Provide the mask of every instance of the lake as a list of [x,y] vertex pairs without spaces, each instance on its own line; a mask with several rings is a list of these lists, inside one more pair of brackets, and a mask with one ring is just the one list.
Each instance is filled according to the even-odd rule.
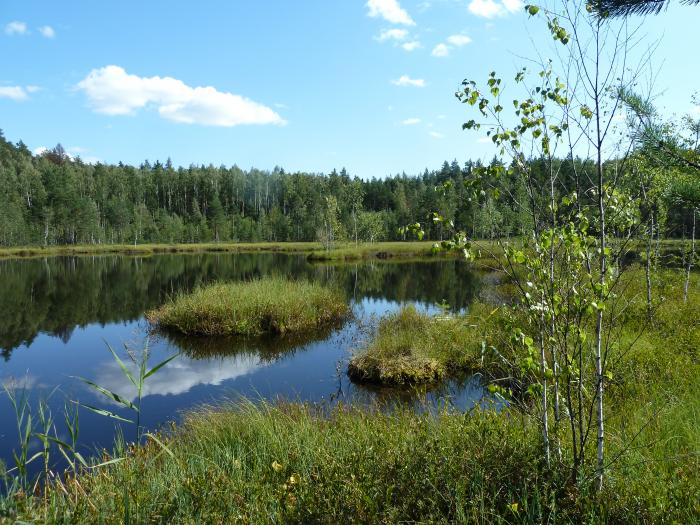
[[[347,362],[353,350],[360,347],[378,317],[410,302],[427,311],[465,311],[480,289],[480,278],[463,260],[437,259],[426,262],[400,262],[368,261],[340,264],[312,264],[302,255],[260,253],[252,254],[183,254],[142,257],[122,256],[64,257],[0,261],[0,384],[27,388],[32,405],[46,397],[61,435],[64,403],[80,402],[109,410],[126,417],[131,417],[77,378],[84,377],[133,401],[136,393],[107,349],[109,344],[129,363],[127,352],[138,355],[148,343],[151,365],[179,352],[178,356],[145,382],[141,421],[147,429],[156,429],[170,421],[177,421],[181,411],[204,404],[216,405],[241,396],[256,399],[343,403],[413,403],[418,410],[446,402],[463,411],[483,399],[483,390],[478,377],[465,377],[428,392],[400,392],[353,385],[346,376]],[[171,295],[216,280],[246,280],[265,275],[280,275],[313,280],[337,286],[345,292],[355,315],[347,322],[304,338],[250,339],[195,338],[153,333],[143,316],[144,312],[163,303]],[[102,447],[111,448],[118,422],[80,408],[80,441],[84,455]],[[4,392],[0,397],[0,457],[9,466],[17,439],[14,411]],[[135,438],[131,424],[122,428],[128,441]]]

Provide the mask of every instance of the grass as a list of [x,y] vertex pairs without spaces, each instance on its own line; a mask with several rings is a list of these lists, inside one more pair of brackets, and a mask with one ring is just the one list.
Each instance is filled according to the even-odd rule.
[[[411,241],[407,242],[387,242],[354,244],[350,243],[338,244],[331,250],[314,250],[308,256],[310,260],[327,261],[343,261],[376,258],[385,259],[397,257],[420,257],[433,256],[433,249],[434,241]],[[444,252],[440,255],[447,255]]]
[[404,242],[350,243],[338,243],[331,251],[325,251],[319,242],[232,242],[210,243],[172,244],[167,243],[131,244],[100,244],[78,245],[0,247],[0,259],[78,255],[123,254],[144,256],[167,253],[204,253],[209,252],[238,253],[271,252],[308,254],[310,260],[352,260],[372,258],[411,257],[432,256],[433,241],[410,241]]
[[[340,406],[330,410],[304,404],[255,404],[245,401],[215,408],[205,407],[188,413],[180,426],[140,447],[132,447],[123,461],[50,482],[44,499],[17,492],[4,500],[6,522],[75,523],[239,523],[243,524],[458,523],[616,523],[697,523],[700,518],[698,499],[700,480],[691,460],[680,462],[672,456],[658,462],[659,445],[633,452],[629,460],[611,470],[604,492],[597,497],[566,482],[566,471],[555,464],[550,470],[542,464],[538,422],[507,409],[499,413],[481,409],[464,414],[447,411],[417,413],[405,407],[388,412]],[[678,453],[670,444],[662,444],[664,453]]]
[[[568,452],[548,470],[541,461],[541,431],[537,419],[511,406],[498,412],[478,409],[463,414],[447,410],[415,412],[409,408],[395,407],[390,411],[353,408],[243,402],[215,408],[203,407],[185,415],[183,423],[144,445],[131,448],[123,461],[99,469],[85,470],[62,481],[53,477],[44,496],[16,492],[0,497],[0,522],[67,523],[437,523],[525,523],[700,524],[700,274],[692,274],[688,301],[683,303],[683,272],[663,269],[654,275],[654,320],[647,322],[643,270],[634,267],[626,273],[620,291],[629,302],[617,315],[622,323],[610,365],[613,375],[606,391],[606,456],[610,461],[602,494],[589,493],[586,484],[576,485],[567,482]],[[424,337],[433,346],[432,355],[448,358],[450,345],[465,345],[468,362],[475,363],[478,342],[485,338],[505,352],[497,337],[508,337],[492,307],[478,306],[454,329],[463,334],[429,340],[426,326],[453,321],[435,321],[407,310],[384,322],[387,337],[384,348],[417,347],[413,339]],[[396,332],[403,321],[409,337]],[[595,458],[594,439],[586,457]]]
[[535,428],[509,423],[507,419],[483,411],[466,416],[443,413],[436,416],[403,410],[390,414],[340,407],[328,413],[306,405],[255,405],[247,402],[222,408],[204,408],[188,414],[182,425],[162,445],[152,442],[136,450],[124,461],[53,486],[47,506],[36,500],[19,498],[13,517],[20,520],[40,520],[47,523],[239,523],[251,524],[436,523],[491,521],[498,515],[512,520],[531,514],[535,523],[546,509],[530,505],[537,497],[532,487],[549,487],[541,471]]
[[78,245],[1,247],[0,248],[0,259],[15,258],[44,257],[75,255],[104,255],[109,254],[142,255],[146,256],[150,255],[168,253],[213,253],[217,252],[234,253],[269,252],[309,253],[321,248],[320,243],[310,242],[261,242],[257,243],[223,243],[159,244],[154,243],[146,244],[100,244]]
[[413,306],[405,306],[399,311],[381,319],[375,335],[368,345],[353,356],[348,367],[348,374],[353,381],[381,385],[406,385],[439,381],[450,375],[478,367],[481,339],[474,325],[469,325],[474,320],[461,316],[433,316],[420,312]]
[[231,335],[257,336],[261,335],[305,332],[339,321],[350,313],[346,298],[337,290],[313,282],[288,280],[278,277],[267,277],[245,282],[215,283],[196,289],[190,293],[178,295],[159,308],[146,313],[146,317],[154,326],[188,335],[224,336]]

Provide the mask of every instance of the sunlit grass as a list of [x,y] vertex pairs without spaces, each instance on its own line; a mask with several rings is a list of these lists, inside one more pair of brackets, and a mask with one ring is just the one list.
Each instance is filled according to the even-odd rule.
[[251,336],[309,331],[343,319],[349,312],[347,301],[341,292],[318,283],[288,280],[278,277],[267,277],[246,282],[216,283],[198,288],[192,292],[178,295],[162,306],[147,313],[148,320],[160,328],[172,330],[189,335],[242,335]]
[[353,381],[387,385],[398,385],[435,382],[460,371],[477,368],[479,363],[480,338],[475,326],[469,324],[475,320],[462,316],[433,316],[419,311],[413,306],[406,306],[396,313],[387,316],[380,320],[375,334],[367,346],[356,353],[349,363],[348,372]]

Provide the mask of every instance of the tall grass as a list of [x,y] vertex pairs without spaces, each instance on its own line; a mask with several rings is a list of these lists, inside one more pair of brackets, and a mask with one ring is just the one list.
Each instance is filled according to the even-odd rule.
[[[612,313],[620,320],[618,346],[613,352],[606,418],[608,431],[608,480],[601,495],[588,492],[585,484],[570,483],[567,453],[549,469],[542,462],[540,429],[537,419],[511,406],[498,412],[477,410],[464,414],[447,411],[417,413],[401,406],[389,413],[342,406],[332,409],[300,404],[278,405],[246,402],[191,411],[170,435],[149,435],[149,440],[126,451],[118,439],[113,457],[125,458],[60,482],[51,479],[42,498],[25,491],[0,500],[0,523],[20,521],[46,523],[527,523],[604,523],[627,524],[700,523],[700,274],[692,274],[687,303],[683,304],[683,277],[680,272],[660,271],[654,282],[654,317],[648,321],[643,272],[632,268],[622,288],[629,303]],[[384,348],[390,355],[398,349],[434,348],[433,356],[449,363],[450,345],[465,348],[472,364],[479,354],[477,346],[486,330],[489,338],[499,333],[490,306],[473,309],[466,324],[458,319],[436,320],[415,311],[405,310],[386,322]],[[444,332],[457,320],[465,330],[463,336],[427,337],[433,323]],[[494,339],[493,343],[502,353],[507,350]],[[18,397],[18,414],[24,405]]]
[[159,327],[190,335],[237,335],[256,336],[270,333],[279,334],[309,331],[338,321],[348,315],[349,309],[346,299],[340,292],[317,283],[287,280],[279,277],[267,277],[251,281],[227,283],[216,283],[199,288],[188,294],[179,295],[161,307],[147,313],[148,320]]
[[481,340],[475,326],[469,324],[474,320],[461,316],[433,316],[420,312],[413,305],[403,307],[399,312],[381,318],[375,335],[366,347],[353,356],[349,364],[348,373],[354,381],[377,384],[398,385],[435,382],[444,379],[447,375],[479,367]]
[[477,412],[466,417],[454,414],[418,415],[407,409],[390,414],[340,407],[328,413],[306,405],[273,405],[244,403],[221,408],[204,408],[189,414],[180,428],[166,441],[170,454],[162,454],[159,446],[151,443],[135,451],[127,460],[79,479],[85,497],[73,501],[56,491],[44,515],[44,509],[28,506],[18,519],[40,518],[50,522],[100,523],[149,522],[168,523],[433,523],[495,521],[498,515],[510,521],[530,515],[533,523],[541,522],[552,510],[540,505],[531,489],[538,486],[544,500],[551,487],[539,463],[534,429],[513,424],[495,414]]

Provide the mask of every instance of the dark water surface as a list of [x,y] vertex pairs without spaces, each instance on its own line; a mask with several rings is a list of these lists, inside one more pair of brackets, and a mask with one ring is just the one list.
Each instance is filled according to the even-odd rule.
[[[298,401],[371,403],[379,401],[412,403],[419,407],[446,401],[464,410],[480,400],[483,393],[477,377],[466,378],[429,393],[403,393],[359,387],[350,383],[345,372],[351,351],[359,347],[376,318],[409,302],[433,312],[447,304],[452,311],[466,309],[479,289],[479,279],[462,260],[440,260],[416,263],[382,262],[330,265],[309,264],[302,255],[268,254],[186,254],[139,257],[116,256],[72,257],[0,261],[0,384],[27,387],[33,405],[46,396],[61,434],[64,402],[78,401],[129,416],[74,377],[85,377],[133,401],[136,392],[109,353],[107,343],[126,359],[125,345],[137,355],[148,341],[152,365],[175,353],[182,353],[145,383],[141,423],[150,430],[177,419],[182,410],[205,403],[216,404],[240,396]],[[311,279],[341,287],[353,308],[353,320],[302,339],[294,338],[254,340],[191,338],[151,333],[142,313],[164,302],[169,295],[214,280],[243,280],[265,275],[279,275]],[[116,421],[80,409],[80,439],[84,453],[113,444]],[[0,458],[9,466],[17,440],[14,412],[4,392],[0,396]],[[133,439],[133,428],[126,424],[123,429],[127,439]]]

